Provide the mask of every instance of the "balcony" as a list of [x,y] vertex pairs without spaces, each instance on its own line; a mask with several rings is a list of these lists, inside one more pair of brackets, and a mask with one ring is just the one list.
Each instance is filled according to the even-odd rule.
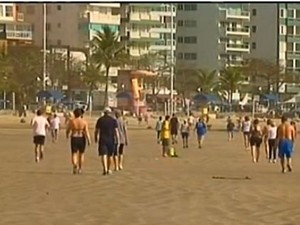
[[245,36],[250,37],[250,29],[248,27],[238,28],[227,27],[226,31],[226,35],[232,35]]
[[245,20],[250,21],[250,13],[249,11],[245,11],[229,9],[227,10],[223,10],[221,11],[225,11],[225,17],[226,21],[228,19],[241,20]]
[[6,24],[6,39],[9,40],[20,40],[31,41],[32,39],[32,28],[30,24],[17,23],[15,24]]
[[250,48],[249,44],[235,44],[227,43],[225,47],[225,51],[240,52],[244,52],[248,53],[250,52]]

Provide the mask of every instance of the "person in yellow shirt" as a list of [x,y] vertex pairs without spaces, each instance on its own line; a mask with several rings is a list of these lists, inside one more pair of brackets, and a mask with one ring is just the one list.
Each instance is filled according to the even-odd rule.
[[162,155],[163,157],[167,157],[170,146],[171,131],[170,130],[170,117],[168,114],[166,117],[165,115],[165,120],[163,121],[161,133],[162,149]]

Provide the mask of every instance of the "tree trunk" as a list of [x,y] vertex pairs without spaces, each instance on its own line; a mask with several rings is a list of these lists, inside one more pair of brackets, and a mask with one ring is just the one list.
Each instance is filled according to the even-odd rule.
[[103,106],[106,107],[108,106],[108,94],[109,78],[109,72],[110,68],[108,65],[106,68],[106,76],[105,89],[104,98],[104,102]]

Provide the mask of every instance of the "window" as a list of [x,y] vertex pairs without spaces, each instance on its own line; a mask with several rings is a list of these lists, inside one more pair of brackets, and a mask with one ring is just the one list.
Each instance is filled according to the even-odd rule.
[[61,45],[61,40],[57,40],[57,45]]
[[46,29],[47,31],[51,31],[51,24],[49,23],[46,24]]
[[184,26],[189,27],[196,27],[197,25],[197,21],[195,20],[185,20],[184,22]]
[[196,11],[197,9],[197,4],[184,4],[184,10],[187,11]]
[[284,18],[284,9],[280,9],[280,18]]
[[252,42],[252,49],[256,49],[256,42]]
[[295,32],[297,33],[294,33],[298,36],[300,36],[300,26],[296,26]]
[[178,28],[179,27],[183,26],[183,20],[178,20],[177,23]]
[[[296,52],[300,52],[300,43],[296,43],[295,46],[295,50]],[[292,43],[291,42],[291,44],[292,44]]]
[[287,60],[286,65],[287,67],[292,68],[294,63],[293,64],[293,60]]
[[60,11],[61,11],[62,8],[61,5],[57,5],[57,10]]
[[196,60],[197,58],[197,53],[184,53],[184,59],[187,60]]
[[184,43],[190,44],[194,44],[197,43],[197,37],[195,36],[186,36],[188,37],[184,37]]
[[178,4],[177,9],[178,11],[183,10],[184,6],[183,8],[183,4]]
[[296,68],[300,68],[300,60],[295,60],[295,66]]
[[300,10],[298,9],[296,9],[296,19],[300,19]]
[[287,51],[289,52],[293,52],[293,43],[292,42],[288,42],[287,45]]
[[3,17],[3,7],[4,6],[0,5],[0,17]]
[[183,53],[178,53],[177,55],[177,59],[183,59]]
[[284,34],[284,26],[280,26],[280,34]]
[[256,9],[252,9],[252,16],[256,16],[257,14],[257,10]]
[[120,8],[112,8],[111,10],[111,14],[114,16],[116,16],[120,14]]
[[287,13],[287,17],[290,18],[294,18],[294,10],[292,9],[288,9]]
[[287,35],[293,35],[294,33],[294,27],[292,26],[288,26],[287,29]]
[[57,27],[60,28],[61,28],[61,23],[57,23]]
[[183,37],[181,36],[180,35],[177,39],[178,44],[179,43],[183,43]]
[[5,16],[8,17],[13,17],[13,7],[11,6],[5,6]]
[[252,26],[252,33],[256,33],[256,29],[257,31],[256,27],[257,26]]

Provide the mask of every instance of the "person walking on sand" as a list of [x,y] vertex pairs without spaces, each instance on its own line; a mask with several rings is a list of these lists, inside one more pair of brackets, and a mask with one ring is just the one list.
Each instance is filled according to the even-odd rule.
[[277,133],[277,128],[274,122],[270,120],[268,124],[269,124],[266,139],[267,137],[268,145],[268,150],[269,156],[268,156],[270,164],[271,162],[276,163],[277,151],[276,139]]
[[233,135],[234,131],[235,125],[231,118],[229,117],[227,121],[227,129],[228,137],[228,141],[232,141],[234,136],[234,133]]
[[170,148],[171,131],[170,128],[170,116],[168,115],[166,115],[162,125],[161,137],[162,145],[162,155],[163,157],[167,157],[168,156],[168,152]]
[[180,130],[182,138],[183,144],[183,148],[188,148],[188,142],[190,130],[190,125],[186,122],[188,121],[184,120],[180,127]]
[[259,124],[259,120],[257,119],[255,119],[252,124],[250,130],[250,142],[252,159],[253,163],[257,163],[259,161],[260,153],[260,149],[262,141],[262,130]]
[[39,109],[36,114],[38,114],[33,119],[31,122],[31,124],[33,128],[33,142],[35,146],[34,148],[35,156],[35,161],[38,162],[44,158],[44,149],[46,134],[47,129],[51,126],[50,125],[47,120],[43,115],[42,111]]
[[58,138],[59,131],[60,127],[60,119],[57,115],[56,112],[51,120],[50,125],[52,140],[53,143],[57,142]]
[[292,170],[292,159],[293,147],[295,140],[295,131],[294,127],[287,122],[287,119],[284,115],[281,119],[281,125],[278,126],[277,131],[278,154],[278,155],[280,159],[282,169],[282,173],[286,173],[286,166],[289,172],[293,171]]
[[161,115],[156,123],[156,127],[155,128],[157,136],[156,135],[157,139],[157,143],[160,144],[161,140],[162,122],[163,124],[162,117]]
[[70,136],[71,138],[71,154],[73,169],[73,174],[81,174],[82,172],[82,168],[84,160],[84,155],[86,147],[86,140],[89,146],[90,145],[91,141],[87,122],[81,117],[82,113],[81,109],[78,108],[74,110],[73,115],[74,113],[74,118],[69,121],[66,131],[66,137],[68,140]]
[[269,159],[269,142],[268,140],[269,132],[271,125],[272,122],[271,119],[268,119],[266,125],[267,126],[264,126],[262,133],[262,138],[264,146],[266,158]]
[[112,111],[109,107],[108,107],[104,109],[104,115],[97,120],[95,128],[95,132],[94,136],[96,144],[98,141],[98,154],[101,158],[103,170],[103,175],[108,175],[112,173],[111,167],[113,166],[113,155],[116,147],[116,143],[119,143],[119,136],[117,120],[110,115]]
[[250,134],[251,122],[249,117],[247,116],[245,116],[245,118],[243,122],[242,123],[242,129],[244,141],[244,145],[246,150],[248,150],[250,146]]
[[172,144],[176,144],[177,143],[177,139],[179,127],[179,121],[175,114],[172,114],[172,118],[170,120],[170,128],[172,140]]
[[115,171],[122,170],[123,170],[124,152],[124,147],[128,145],[128,140],[126,124],[122,116],[122,115],[121,111],[116,111],[115,114],[118,127],[119,139],[116,139],[117,142],[116,143],[114,155],[114,159]]
[[198,122],[196,124],[195,128],[197,135],[198,143],[198,147],[200,150],[203,146],[204,138],[207,133],[207,127],[206,123],[205,123],[203,118],[199,118]]

